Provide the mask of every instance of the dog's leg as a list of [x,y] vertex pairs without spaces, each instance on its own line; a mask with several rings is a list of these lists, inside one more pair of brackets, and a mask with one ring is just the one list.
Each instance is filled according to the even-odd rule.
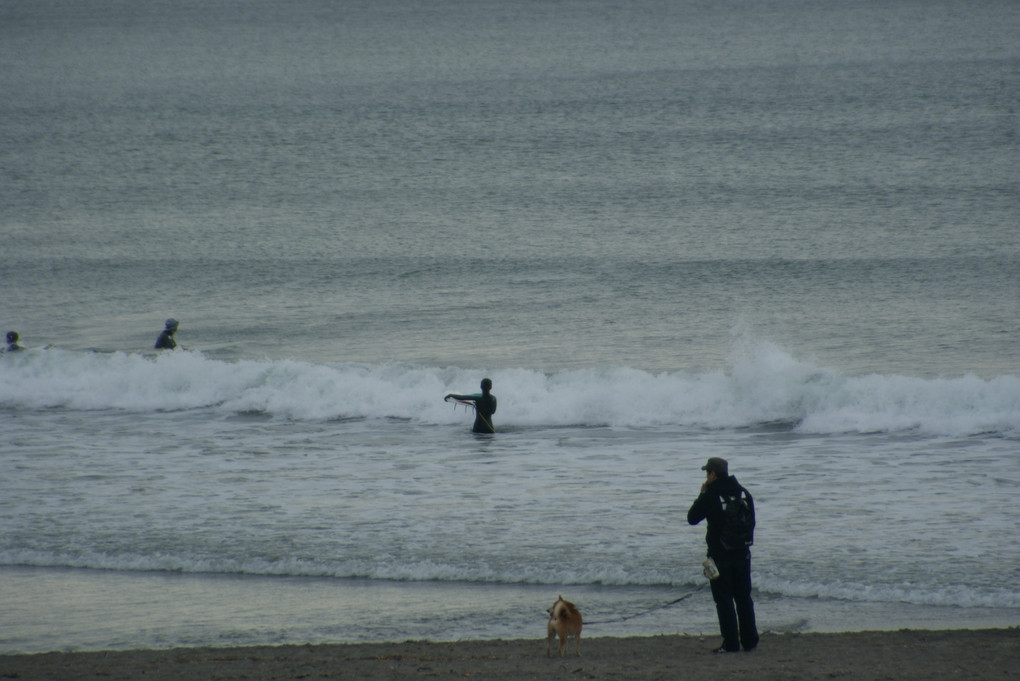
[[581,634],[579,630],[575,635],[575,647],[577,656],[579,657],[581,656],[580,649],[580,636]]
[[558,648],[559,656],[562,657],[564,656],[564,649],[566,645],[567,637],[566,632],[560,635]]

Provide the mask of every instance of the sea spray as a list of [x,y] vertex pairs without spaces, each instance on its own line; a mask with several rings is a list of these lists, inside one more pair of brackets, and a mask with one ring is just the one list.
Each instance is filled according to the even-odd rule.
[[971,375],[952,378],[924,379],[892,375],[851,376],[800,361],[775,346],[763,346],[757,354],[741,356],[727,371],[652,373],[620,366],[547,373],[526,369],[473,370],[394,364],[378,365],[358,363],[321,364],[294,360],[219,360],[194,352],[176,352],[159,355],[77,352],[57,349],[29,351],[0,361],[0,405],[11,408],[109,409],[142,412],[206,409],[226,413],[262,413],[274,417],[300,420],[397,418],[432,424],[453,423],[464,419],[440,399],[446,391],[471,389],[482,375],[491,375],[500,403],[498,420],[501,427],[594,426],[630,427],[743,428],[775,423],[803,433],[917,432],[932,435],[957,436],[992,433],[1010,436],[1020,431],[1020,376],[1000,376],[985,380]]

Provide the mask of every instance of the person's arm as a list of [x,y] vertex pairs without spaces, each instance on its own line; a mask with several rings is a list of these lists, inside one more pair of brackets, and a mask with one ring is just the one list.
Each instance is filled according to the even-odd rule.
[[463,395],[450,393],[444,397],[444,401],[448,401],[449,399],[453,399],[463,401],[474,401],[480,398],[481,396],[480,394],[470,395]]
[[697,498],[689,509],[687,518],[690,525],[695,525],[707,518],[708,512],[709,497],[705,491],[705,485],[703,485],[701,494]]

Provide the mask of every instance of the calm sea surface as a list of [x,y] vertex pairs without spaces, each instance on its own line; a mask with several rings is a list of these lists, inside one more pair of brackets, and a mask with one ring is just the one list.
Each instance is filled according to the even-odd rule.
[[[700,570],[705,528],[685,524],[707,456],[724,456],[758,503],[753,569],[760,626],[773,631],[1020,625],[1020,141],[1020,7],[1013,1],[536,2],[359,2],[0,0],[0,331],[18,330],[25,351],[0,357],[0,652],[330,641],[543,637],[545,610],[560,593],[580,605],[592,635],[716,632],[714,609]],[[499,400],[495,437],[472,436],[470,412],[441,400],[447,392],[473,392],[487,375]],[[181,320],[177,340],[189,350],[157,355],[152,346],[167,317]]]

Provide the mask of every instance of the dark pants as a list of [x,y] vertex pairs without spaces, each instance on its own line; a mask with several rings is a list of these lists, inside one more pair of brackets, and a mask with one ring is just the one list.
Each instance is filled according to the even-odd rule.
[[749,554],[726,555],[714,558],[720,573],[718,578],[710,581],[712,593],[716,606],[724,648],[733,651],[739,650],[742,645],[745,650],[752,650],[757,644],[759,639],[755,619],[754,606],[751,595],[750,558]]

